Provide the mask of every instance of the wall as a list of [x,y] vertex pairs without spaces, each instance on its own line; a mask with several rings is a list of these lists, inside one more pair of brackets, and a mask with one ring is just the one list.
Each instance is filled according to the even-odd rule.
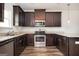
[[[61,8],[57,10],[47,10],[47,12],[49,12],[53,11],[51,12],[60,11],[62,12],[61,17],[61,22],[62,24],[61,25],[63,26],[59,27],[51,27],[53,28],[48,27],[42,28],[41,26],[41,29],[44,29],[46,32],[51,32],[49,33],[54,32],[58,32],[71,33],[79,33],[78,29],[79,31],[79,25],[78,27],[79,23],[79,4],[72,4],[69,6],[66,5],[68,4],[63,4],[63,6],[61,6]],[[39,30],[40,28],[39,26],[39,28],[33,27],[35,28],[27,27],[24,31],[31,32],[37,30]],[[23,30],[23,28],[21,29]],[[32,10],[31,9],[31,11],[32,11]],[[28,31],[28,29],[29,29],[29,30]]]
[[[79,30],[78,32],[79,28],[79,15],[78,17],[79,13],[79,6],[78,8],[79,4],[72,4],[68,7],[65,6],[62,10],[62,27],[64,32],[69,33],[79,33]],[[65,9],[64,10],[64,8],[65,8]],[[67,9],[66,10],[66,8],[67,8]]]
[[13,22],[13,4],[11,3],[12,4],[8,3],[5,3],[4,8],[4,22],[0,22],[0,27],[12,27],[13,25],[12,26]]
[[[62,25],[61,23],[62,27],[39,27],[40,28],[34,27],[14,27],[15,32],[16,31],[20,31],[31,32],[29,33],[36,31],[34,30],[39,30],[41,28],[41,29],[46,31],[47,32],[51,33],[52,32],[59,32],[72,33],[79,33],[78,29],[79,31],[79,25],[78,27],[79,23],[79,4],[71,4],[71,6],[69,7],[65,4],[58,10],[50,10],[48,11],[53,11],[53,12],[57,11],[61,11],[62,13],[61,17],[61,21]],[[5,18],[8,18],[6,19],[5,19],[4,23],[1,23],[0,21],[0,27],[13,27],[12,25],[13,23],[12,24],[13,18],[13,9],[12,4],[5,4],[5,15],[4,13]]]
[[[79,11],[77,10],[72,10],[70,11],[70,15],[69,19],[68,19],[64,17],[65,20],[63,20],[63,28],[64,32],[69,33],[79,33],[78,29],[79,31],[79,18],[78,14],[79,16]],[[66,16],[66,13],[65,14]]]

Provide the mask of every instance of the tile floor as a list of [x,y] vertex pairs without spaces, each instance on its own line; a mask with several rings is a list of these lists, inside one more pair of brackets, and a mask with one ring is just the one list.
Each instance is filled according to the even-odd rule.
[[54,46],[50,46],[43,48],[37,48],[32,46],[28,46],[28,48],[27,46],[23,52],[22,52],[20,56],[63,56],[63,54]]

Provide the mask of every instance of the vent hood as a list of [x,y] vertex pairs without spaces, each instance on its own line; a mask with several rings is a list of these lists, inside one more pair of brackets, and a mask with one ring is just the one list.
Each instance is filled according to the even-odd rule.
[[45,22],[45,9],[35,9],[35,20],[41,20],[39,21],[43,20],[42,21],[44,20]]

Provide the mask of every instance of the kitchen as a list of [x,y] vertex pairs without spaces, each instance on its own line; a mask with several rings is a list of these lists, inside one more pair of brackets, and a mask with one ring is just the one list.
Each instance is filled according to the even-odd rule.
[[79,17],[78,15],[79,13],[79,3],[0,3],[0,18],[1,16],[0,21],[0,55],[3,56],[34,56],[32,55],[37,56],[38,54],[38,56],[42,55],[47,56],[79,56],[79,51],[78,53],[79,47],[79,30],[78,32],[79,28],[78,26],[79,24],[79,19],[78,21]]

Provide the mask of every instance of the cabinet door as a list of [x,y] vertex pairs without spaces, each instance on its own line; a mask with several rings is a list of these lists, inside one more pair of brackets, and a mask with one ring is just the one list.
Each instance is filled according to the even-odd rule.
[[32,12],[26,12],[25,15],[25,26],[34,26],[34,21],[35,23],[34,17],[34,13]]
[[65,55],[67,56],[68,54],[68,41],[67,37],[64,37],[63,35],[62,40],[62,51],[61,52]]
[[6,45],[0,46],[0,56],[13,56],[14,54],[14,41],[10,42],[5,44]]
[[69,38],[69,55],[72,56],[79,56],[79,43],[76,42],[79,42],[79,38]]
[[25,15],[22,9],[18,6],[13,6],[13,25],[16,26],[14,25],[21,26],[25,26],[25,18],[24,20],[25,16]]
[[57,27],[61,26],[61,12],[46,12],[46,21],[45,25],[48,27]]
[[3,22],[4,21],[3,17],[4,19],[4,3],[0,3],[0,22]]
[[18,22],[18,15],[19,17],[18,11],[18,7],[17,6],[13,6],[13,24],[15,27],[16,23],[17,20],[17,24]]
[[54,46],[55,44],[54,40],[54,36],[51,34],[47,34],[46,37],[46,46]]
[[60,35],[56,35],[56,47],[60,50],[61,50],[62,44],[61,36]]
[[24,12],[19,12],[19,26],[25,26],[25,21],[24,16]]
[[59,50],[62,51],[62,40],[61,35],[58,39],[59,43]]
[[62,26],[61,25],[61,12],[54,12],[53,15],[53,26],[58,27]]
[[27,45],[30,46],[34,46],[34,35],[32,34],[28,34],[27,37]]
[[47,12],[46,15],[46,19],[45,26],[50,27],[54,26],[53,25],[53,21],[54,17],[53,18],[53,13],[49,12]]
[[22,39],[23,37],[23,46],[26,47],[27,45],[27,35],[25,35],[27,34],[23,35]]

